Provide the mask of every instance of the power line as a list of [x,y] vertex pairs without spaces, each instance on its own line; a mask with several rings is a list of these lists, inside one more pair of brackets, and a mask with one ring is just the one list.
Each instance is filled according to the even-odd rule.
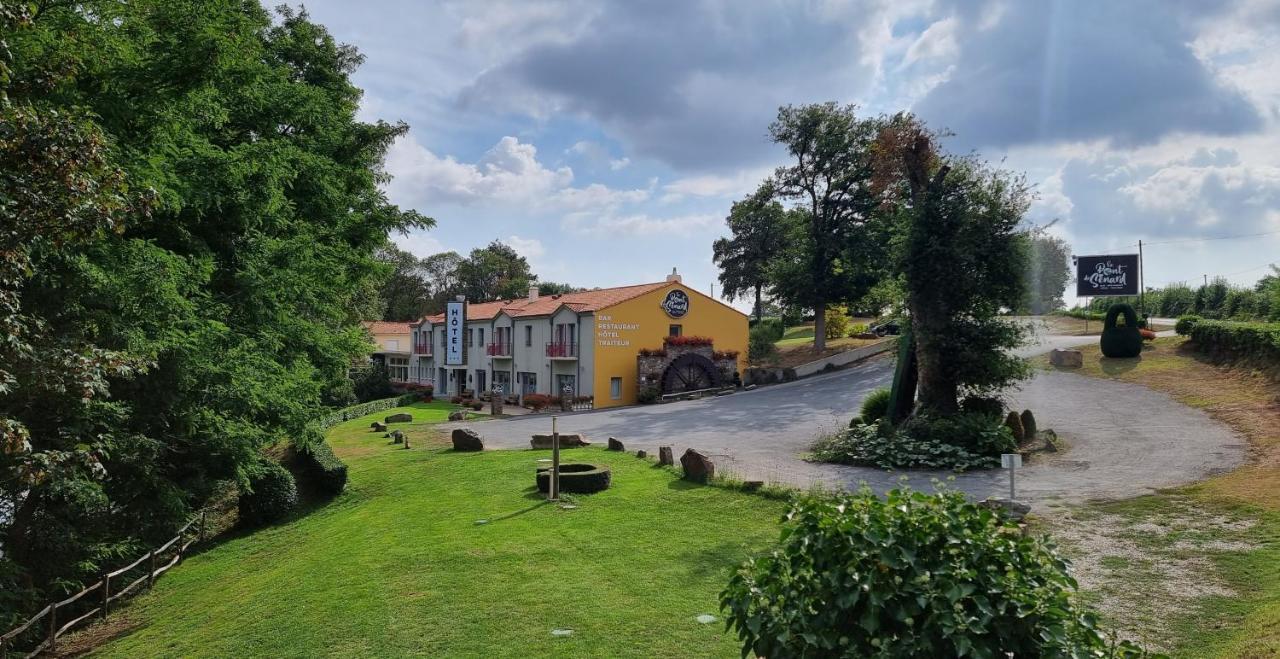
[[1211,237],[1179,239],[1155,242],[1143,242],[1144,246],[1148,246],[1194,242],[1202,242],[1248,238],[1277,234],[1280,234],[1280,230],[1271,231],[1249,234]]

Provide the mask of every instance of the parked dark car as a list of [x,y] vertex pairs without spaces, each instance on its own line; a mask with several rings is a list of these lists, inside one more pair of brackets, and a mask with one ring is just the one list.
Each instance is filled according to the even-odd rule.
[[881,337],[892,335],[899,335],[901,329],[898,320],[891,320],[889,321],[872,326],[869,331]]

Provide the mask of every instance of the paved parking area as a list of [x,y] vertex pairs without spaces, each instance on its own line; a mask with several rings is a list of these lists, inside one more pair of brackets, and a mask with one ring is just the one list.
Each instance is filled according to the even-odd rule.
[[[718,469],[741,478],[796,485],[854,488],[863,483],[883,492],[905,477],[914,488],[929,488],[932,479],[945,480],[976,497],[1007,496],[1008,474],[1002,470],[958,474],[929,471],[894,472],[867,468],[808,463],[801,456],[818,436],[845,426],[867,392],[889,383],[892,375],[891,360],[882,356],[837,372],[727,396],[657,405],[561,415],[560,432],[580,432],[601,445],[612,435],[623,441],[628,450],[644,449],[654,454],[659,445],[673,445],[677,456],[689,446],[712,455]],[[1041,428],[1053,428],[1068,445],[1066,452],[1034,458],[1018,474],[1018,497],[1026,500],[1122,498],[1190,482],[1239,466],[1246,457],[1245,441],[1201,411],[1183,405],[1161,393],[1140,386],[1060,372],[1042,372],[1006,396],[1014,407],[1034,410]],[[473,424],[491,448],[528,448],[530,434],[550,432],[550,415],[538,415]],[[1081,337],[1041,337],[1038,343],[1019,352],[1028,355],[1081,342]]]

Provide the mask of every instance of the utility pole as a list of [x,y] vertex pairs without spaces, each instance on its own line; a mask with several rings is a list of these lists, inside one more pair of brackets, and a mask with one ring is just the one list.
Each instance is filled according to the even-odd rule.
[[1139,249],[1139,304],[1140,308],[1139,312],[1140,318],[1145,318],[1146,314],[1145,309],[1145,288],[1143,278],[1144,263],[1143,262],[1143,244],[1141,238],[1138,243]]
[[1204,286],[1208,287],[1207,286],[1207,274],[1205,274],[1203,275],[1204,281]]

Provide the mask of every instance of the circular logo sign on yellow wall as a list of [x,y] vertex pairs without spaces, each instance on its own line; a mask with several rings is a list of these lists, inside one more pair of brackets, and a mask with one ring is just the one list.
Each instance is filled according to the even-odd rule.
[[672,289],[665,297],[661,305],[665,312],[673,318],[680,318],[686,315],[689,309],[690,300],[688,296],[684,291],[677,289]]

